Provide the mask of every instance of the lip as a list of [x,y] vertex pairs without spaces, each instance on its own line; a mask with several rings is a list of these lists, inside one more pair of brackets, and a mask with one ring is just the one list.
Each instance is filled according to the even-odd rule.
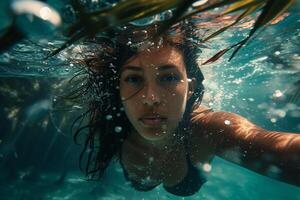
[[142,122],[142,123],[144,126],[149,127],[157,127],[162,126],[162,125],[167,119],[168,118],[158,115],[146,115],[148,116],[144,116],[138,119]]

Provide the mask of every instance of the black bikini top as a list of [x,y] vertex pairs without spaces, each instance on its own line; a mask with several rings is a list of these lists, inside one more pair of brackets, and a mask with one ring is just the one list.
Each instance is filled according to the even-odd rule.
[[[206,182],[206,178],[202,173],[200,170],[193,166],[189,155],[187,154],[188,169],[186,177],[179,183],[177,185],[170,187],[163,186],[166,191],[175,195],[180,196],[189,196],[194,194],[199,191],[202,185]],[[130,180],[128,173],[125,169],[121,160],[120,158],[120,163],[123,169],[124,176],[126,180],[131,182],[132,187],[139,191],[149,191],[153,189],[159,185],[159,184],[150,186],[145,183],[139,182],[134,180]]]

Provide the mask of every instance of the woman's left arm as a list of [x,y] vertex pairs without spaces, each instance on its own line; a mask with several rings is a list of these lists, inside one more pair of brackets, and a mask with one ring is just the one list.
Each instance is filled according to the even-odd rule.
[[249,121],[243,117],[236,114],[225,112],[211,112],[197,121],[201,124],[205,131],[211,138],[215,146],[216,155],[240,165],[263,175],[295,185],[300,186],[300,134],[273,131],[269,131],[259,127]]

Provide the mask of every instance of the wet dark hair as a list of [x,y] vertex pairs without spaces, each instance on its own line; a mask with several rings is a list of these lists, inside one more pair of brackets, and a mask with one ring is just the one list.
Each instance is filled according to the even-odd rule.
[[[84,147],[80,156],[80,168],[86,175],[89,180],[96,180],[102,177],[112,158],[120,158],[120,154],[123,141],[126,139],[132,127],[124,111],[119,93],[119,74],[121,67],[127,60],[138,52],[138,48],[132,44],[131,39],[136,39],[136,36],[131,37],[132,29],[127,29],[127,32],[123,30],[110,33],[110,39],[105,38],[101,38],[101,46],[104,51],[99,51],[94,57],[84,60],[87,67],[88,76],[87,85],[94,97],[89,104],[89,124],[84,128],[88,128],[88,132],[84,143]],[[188,78],[196,78],[196,86],[193,94],[187,102],[186,109],[179,125],[183,130],[188,131],[190,118],[190,114],[194,105],[200,105],[204,91],[202,82],[204,79],[203,75],[197,63],[197,58],[200,51],[197,45],[192,40],[192,34],[193,32],[191,24],[185,22],[180,24],[176,27],[177,33],[164,33],[163,38],[169,44],[177,48],[182,52]],[[79,140],[79,136],[83,128],[76,131],[74,135],[75,141]],[[179,26],[180,32],[177,31]],[[138,44],[135,40],[133,43]]]

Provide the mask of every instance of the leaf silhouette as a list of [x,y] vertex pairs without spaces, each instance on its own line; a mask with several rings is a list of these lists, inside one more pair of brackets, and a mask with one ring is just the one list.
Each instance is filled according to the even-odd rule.
[[227,49],[224,49],[215,54],[215,55],[203,63],[202,65],[205,65],[216,61],[228,51],[231,49],[229,48],[225,48]]
[[204,39],[203,42],[205,42],[211,39],[212,38],[213,38],[227,30],[229,28],[235,25],[239,22],[246,16],[252,13],[256,10],[259,5],[254,5],[256,6],[253,6],[249,8],[240,15],[238,17],[234,22],[229,25],[222,28],[213,33]]
[[249,34],[245,39],[238,43],[239,44],[233,53],[233,57],[239,50],[253,35],[257,30],[263,27],[286,11],[296,0],[214,0],[208,1],[202,5],[197,6],[197,5],[192,6],[196,0],[127,0],[118,2],[113,6],[101,9],[101,10],[88,13],[84,11],[77,0],[74,0],[73,6],[79,11],[80,15],[78,21],[73,24],[67,31],[67,35],[71,38],[60,47],[50,54],[50,56],[55,55],[72,44],[83,38],[93,36],[98,33],[112,30],[118,26],[125,25],[130,22],[136,20],[166,11],[166,10],[173,9],[175,10],[173,17],[170,19],[165,21],[165,23],[159,30],[157,35],[162,33],[175,23],[179,21],[200,13],[202,13],[217,8],[221,8],[228,6],[222,15],[226,15],[235,12],[243,11],[238,18],[231,24],[218,30],[211,35],[205,38],[206,41],[220,34],[239,22],[246,16],[263,8],[261,13],[255,22],[253,27]]
[[266,5],[264,6],[262,11],[255,23],[252,29],[249,34],[245,39],[241,41],[237,48],[235,49],[230,58],[229,61],[235,56],[242,47],[242,46],[246,44],[259,28],[261,28],[266,25],[281,14],[286,11],[287,8],[293,3],[294,3],[294,0],[278,0],[274,1],[272,0],[268,0]]

